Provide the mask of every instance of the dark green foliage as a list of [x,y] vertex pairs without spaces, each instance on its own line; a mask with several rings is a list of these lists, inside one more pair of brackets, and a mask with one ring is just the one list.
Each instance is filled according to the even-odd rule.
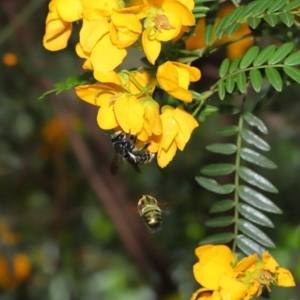
[[[235,176],[230,177],[234,182],[230,184],[221,185],[214,179],[199,176],[195,178],[201,186],[217,194],[226,194],[233,193],[233,199],[227,199],[215,202],[210,209],[210,213],[221,213],[231,211],[224,216],[218,216],[211,219],[206,222],[206,226],[220,228],[230,226],[235,226],[233,240],[235,245],[246,254],[252,254],[253,252],[262,253],[265,247],[271,248],[275,246],[272,240],[259,228],[254,223],[260,226],[269,227],[274,227],[272,221],[262,211],[274,213],[281,213],[280,209],[269,199],[259,192],[254,189],[242,184],[242,181],[261,190],[272,193],[278,193],[277,188],[266,178],[250,168],[243,165],[245,161],[261,168],[273,169],[277,167],[272,161],[257,151],[242,145],[244,141],[263,151],[267,151],[271,148],[263,139],[251,130],[253,128],[264,134],[268,133],[267,127],[260,119],[248,111],[244,111],[240,116],[239,126],[231,126],[223,128],[219,133],[224,136],[231,136],[235,135],[237,140],[236,144],[230,143],[217,143],[207,146],[206,149],[212,152],[227,155],[235,155],[235,164],[223,163],[211,164],[202,168],[201,173],[207,176],[224,176],[235,172]],[[210,243],[222,243],[214,236],[210,236],[201,241],[201,244]],[[251,127],[245,129],[245,124]]]

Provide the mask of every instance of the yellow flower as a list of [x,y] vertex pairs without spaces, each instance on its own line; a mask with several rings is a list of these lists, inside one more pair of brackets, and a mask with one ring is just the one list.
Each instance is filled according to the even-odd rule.
[[[45,34],[43,40],[43,44],[45,48],[51,51],[55,51],[60,50],[66,47],[67,43],[72,31],[72,22],[81,19],[81,15],[80,13],[82,9],[81,1],[60,0],[52,0],[49,4],[49,11],[48,15],[46,19],[46,25]],[[67,6],[67,10],[63,9]]]
[[176,0],[144,0],[145,4],[148,5],[148,12],[144,24],[145,29],[142,36],[142,42],[144,51],[147,58],[150,63],[154,64],[161,50],[161,42],[169,41],[177,37],[181,32],[182,26],[189,26],[194,25],[195,19],[189,7],[192,7],[189,0],[187,6],[181,2]]
[[[242,279],[248,269],[254,266],[258,259],[256,254],[247,257],[238,262],[236,257],[227,246],[221,245],[216,246],[210,245],[207,245],[196,248],[196,254],[200,261],[194,265],[194,274],[195,278],[203,287],[194,293],[191,299],[233,299],[237,300],[246,299],[247,292],[251,289],[252,285],[248,285]],[[207,296],[202,296],[202,291],[206,292]],[[211,295],[207,294],[210,290]]]
[[174,108],[167,105],[162,108],[162,113],[161,115],[163,131],[159,141],[153,141],[153,146],[152,143],[149,147],[149,151],[154,152],[158,147],[157,152],[158,150],[157,158],[159,166],[163,168],[172,160],[175,155],[178,147],[182,151],[190,138],[192,131],[199,125],[192,115],[185,111],[180,107]]
[[122,2],[118,1],[109,1],[110,5],[104,8],[102,3],[109,3],[106,1],[100,1],[97,9],[85,3],[83,7],[83,24],[80,33],[80,44],[81,48],[78,54],[81,57],[86,58],[94,71],[102,73],[112,72],[117,66],[121,64],[127,53],[125,49],[137,41],[142,31],[142,27],[139,18],[139,13],[143,8],[144,6],[129,8],[123,8]]
[[163,89],[169,94],[178,99],[182,100],[186,102],[192,102],[192,95],[190,91],[188,91],[188,87],[190,82],[194,82],[199,80],[201,76],[200,70],[194,67],[184,64],[176,62],[167,61],[163,64],[159,66],[156,76],[159,84],[162,89]]
[[[139,140],[144,141],[148,140],[153,134],[160,135],[162,131],[162,127],[161,120],[159,116],[159,105],[151,97],[154,87],[154,80],[148,72],[142,71],[136,71],[130,72],[126,71],[118,74],[109,74],[107,79],[117,77],[119,84],[112,83],[81,86],[75,88],[77,95],[82,99],[87,102],[100,107],[97,118],[99,127],[103,129],[111,129],[120,128],[125,132],[133,135],[137,135]],[[98,74],[105,80],[105,74]]]

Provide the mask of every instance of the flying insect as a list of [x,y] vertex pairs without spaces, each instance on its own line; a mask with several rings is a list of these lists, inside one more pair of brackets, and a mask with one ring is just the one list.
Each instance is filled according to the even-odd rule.
[[151,162],[155,156],[155,154],[150,152],[146,150],[150,143],[147,143],[142,147],[138,149],[135,147],[137,143],[137,137],[133,135],[124,133],[121,131],[117,131],[111,135],[111,139],[113,147],[115,152],[111,165],[111,172],[114,176],[122,166],[124,160],[128,162],[128,163],[132,165],[136,172],[141,173],[140,169],[137,165],[145,164]]
[[161,208],[160,208],[157,200],[153,197],[149,195],[144,195],[139,199],[138,204],[138,210],[140,215],[143,219],[149,231],[153,233],[158,231],[161,230],[162,226],[162,212]]

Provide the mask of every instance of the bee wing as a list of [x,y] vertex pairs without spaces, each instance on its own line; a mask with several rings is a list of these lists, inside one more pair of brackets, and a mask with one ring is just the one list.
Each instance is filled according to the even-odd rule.
[[116,175],[118,171],[119,170],[121,169],[123,164],[123,160],[121,156],[120,156],[116,153],[115,152],[113,159],[111,163],[110,170],[112,175]]
[[141,174],[141,171],[138,165],[136,164],[131,164],[134,169],[137,173]]

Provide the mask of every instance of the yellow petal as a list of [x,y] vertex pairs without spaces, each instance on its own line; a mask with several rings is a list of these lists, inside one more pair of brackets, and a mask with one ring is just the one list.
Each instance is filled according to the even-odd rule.
[[80,43],[82,46],[83,50],[87,52],[91,52],[97,43],[105,34],[109,32],[109,23],[104,19],[102,20],[84,20],[83,25],[80,31]]
[[240,261],[238,263],[234,268],[234,272],[238,273],[244,271],[248,269],[256,263],[258,259],[257,254],[254,254],[244,258]]
[[121,64],[123,60],[127,53],[128,52],[124,49],[120,49],[114,45],[112,44],[108,33],[96,44],[91,54],[91,61],[95,71],[106,73],[114,70],[117,66]]
[[63,49],[67,46],[67,43],[72,31],[72,23],[70,23],[66,22],[59,18],[56,12],[52,12],[48,14],[46,21],[46,25],[45,34],[43,40],[43,44],[46,49],[51,51],[55,51]]
[[[168,149],[160,148],[160,150],[158,152],[157,157],[158,165],[162,168],[166,167],[173,158],[175,156],[177,149],[175,142],[172,142]],[[150,146],[147,148],[150,148],[151,144]]]
[[143,31],[142,37],[142,41],[143,49],[147,58],[150,63],[154,65],[156,60],[160,53],[161,49],[161,43],[155,39],[150,39],[148,35],[151,31],[152,29],[153,28],[149,27]]
[[160,145],[160,147],[166,150],[170,147],[171,143],[173,143],[176,135],[178,134],[179,128],[173,117],[173,113],[174,109],[172,107],[168,106],[164,106],[162,112],[161,117],[163,129],[163,134],[162,139]]
[[95,71],[106,73],[112,71],[118,66],[121,64],[127,53],[128,52],[124,49],[120,49],[111,43],[110,37],[107,33],[96,45],[92,51],[91,56],[91,61]]
[[[189,81],[193,82],[198,81],[201,77],[201,73],[199,69],[194,67],[192,67],[186,64],[184,64],[177,62],[172,62],[173,65],[179,69],[184,70],[189,73]],[[186,74],[185,76],[187,76]]]
[[60,17],[65,21],[69,22],[73,22],[78,20],[82,18],[82,2],[79,0],[59,0],[57,4],[57,10]]
[[270,271],[271,273],[275,273],[276,269],[279,265],[275,259],[274,259],[267,251],[262,254],[263,265],[263,269],[266,270]]
[[115,108],[115,114],[118,122],[123,131],[129,133],[129,132],[134,135],[141,131],[143,124],[144,108],[142,104],[136,99],[136,97],[123,94],[120,98],[117,99],[114,106]]
[[107,86],[105,85],[96,84],[94,85],[88,85],[75,87],[75,91],[78,97],[85,101],[89,103],[97,106],[101,106],[109,102],[110,98],[114,95],[111,91],[107,91]]
[[278,273],[278,275],[277,282],[278,286],[289,287],[295,286],[295,284],[293,276],[290,271],[284,268],[279,267],[278,269],[277,267],[276,273]]
[[112,101],[106,101],[101,107],[98,112],[97,119],[97,120],[99,127],[105,130],[107,130],[115,128],[119,125],[115,116],[114,109],[114,105]]
[[221,299],[239,300],[243,299],[246,293],[246,286],[241,282],[231,277],[224,273],[220,277],[219,282]]
[[109,72],[105,73],[100,72],[96,71],[94,71],[93,74],[94,74],[94,78],[98,80],[100,82],[109,82],[114,83],[120,85],[121,85],[121,80],[117,73],[114,71]]
[[178,1],[165,1],[162,7],[165,13],[167,13],[165,12],[171,13],[180,17],[182,21],[182,25],[184,25],[191,26],[195,24],[195,20],[194,16],[190,10],[184,5]]
[[187,143],[194,129],[199,126],[199,125],[195,118],[189,113],[183,110],[182,108],[178,107],[177,107],[174,112],[173,114],[174,120],[176,120],[180,130],[180,133],[184,136],[182,136],[184,144],[185,143]]

